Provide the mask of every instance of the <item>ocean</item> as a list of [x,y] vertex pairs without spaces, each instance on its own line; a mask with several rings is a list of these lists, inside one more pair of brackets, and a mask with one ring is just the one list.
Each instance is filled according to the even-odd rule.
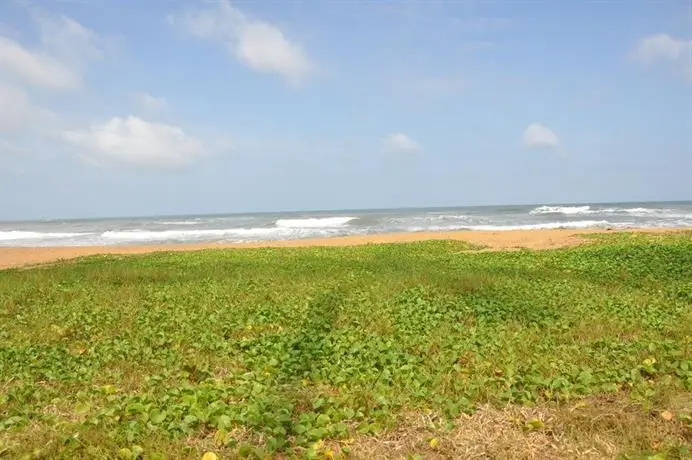
[[668,202],[664,203],[615,203],[563,205],[499,206],[410,209],[334,211],[151,217],[0,222],[0,246],[38,247],[43,246],[136,245],[182,243],[237,243],[405,232],[468,230],[505,231],[505,230],[615,228],[692,227],[692,202]]

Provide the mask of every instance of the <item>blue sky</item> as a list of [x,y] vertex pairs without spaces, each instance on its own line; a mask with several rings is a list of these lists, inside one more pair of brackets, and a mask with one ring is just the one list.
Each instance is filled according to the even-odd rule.
[[89,0],[79,1],[8,1],[0,2],[0,219],[10,219],[489,204],[692,199],[692,8],[687,0],[609,2],[473,1],[148,1]]

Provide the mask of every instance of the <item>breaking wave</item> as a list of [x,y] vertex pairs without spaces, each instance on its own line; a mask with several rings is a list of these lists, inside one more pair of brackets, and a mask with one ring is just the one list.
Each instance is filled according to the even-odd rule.
[[593,212],[590,206],[541,206],[534,209],[529,212],[530,215],[553,214],[571,215],[580,214],[588,214]]
[[276,228],[231,228],[228,229],[180,230],[152,231],[135,230],[121,231],[108,231],[101,234],[101,238],[108,241],[125,242],[154,242],[177,241],[216,240],[233,237],[244,238],[264,238],[269,239],[273,237],[281,237],[281,231]]
[[674,209],[660,208],[644,208],[640,207],[632,208],[619,208],[615,207],[601,208],[596,208],[586,205],[584,206],[540,206],[530,211],[529,215],[562,215],[566,216],[587,215],[618,216],[645,217],[652,217],[678,219],[692,219],[692,214],[679,212]]
[[278,219],[275,224],[277,228],[331,228],[342,227],[354,220],[358,219],[358,217],[328,217],[324,218],[314,218],[292,219]]
[[179,226],[186,225],[184,226],[191,225],[197,225],[201,222],[198,220],[184,220],[182,221],[168,221],[160,222],[161,225]]
[[624,224],[615,224],[605,220],[596,221],[592,220],[585,220],[581,221],[559,222],[552,222],[536,224],[510,225],[479,225],[464,227],[470,230],[489,231],[525,230],[554,229],[577,229],[598,228],[602,228],[624,226]]
[[70,246],[187,243],[232,243],[320,238],[338,236],[410,232],[465,231],[503,231],[516,230],[612,228],[692,227],[692,203],[642,204],[627,205],[618,204],[560,205],[443,209],[419,210],[393,210],[334,213],[330,215],[324,213],[231,215],[124,219],[100,219],[73,221],[43,221],[12,223],[0,223],[0,246]]
[[60,239],[73,238],[81,236],[88,235],[88,233],[71,233],[49,232],[40,232],[24,231],[12,230],[10,231],[0,231],[0,241],[10,241],[33,240],[56,239]]

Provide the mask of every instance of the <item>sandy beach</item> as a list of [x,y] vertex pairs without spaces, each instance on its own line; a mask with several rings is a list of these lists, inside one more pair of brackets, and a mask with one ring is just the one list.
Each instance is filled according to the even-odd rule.
[[[558,229],[547,230],[495,231],[491,232],[481,231],[426,232],[337,237],[316,239],[270,241],[255,243],[220,244],[216,243],[121,246],[83,246],[61,247],[8,247],[0,248],[0,269],[42,264],[99,254],[138,254],[165,251],[184,251],[208,249],[275,247],[295,247],[338,246],[411,242],[430,240],[459,240],[482,245],[494,250],[526,248],[535,250],[556,248],[581,244],[587,241],[578,235],[605,232],[601,230],[577,230]],[[628,229],[627,231],[656,233],[680,231],[684,229]]]

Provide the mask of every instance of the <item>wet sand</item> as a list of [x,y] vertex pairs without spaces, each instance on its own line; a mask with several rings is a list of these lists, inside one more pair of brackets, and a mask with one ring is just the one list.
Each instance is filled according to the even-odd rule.
[[[588,242],[578,235],[604,232],[604,230],[573,230],[561,229],[556,230],[480,231],[426,232],[337,237],[317,239],[272,241],[253,243],[220,244],[216,243],[121,246],[46,247],[10,247],[0,248],[0,269],[14,267],[49,263],[83,256],[101,254],[138,254],[162,251],[185,251],[207,249],[238,248],[341,246],[409,242],[431,240],[459,240],[482,245],[494,250],[525,248],[537,250],[571,246]],[[627,231],[658,233],[681,231],[672,229],[642,229],[638,230],[628,229]]]

